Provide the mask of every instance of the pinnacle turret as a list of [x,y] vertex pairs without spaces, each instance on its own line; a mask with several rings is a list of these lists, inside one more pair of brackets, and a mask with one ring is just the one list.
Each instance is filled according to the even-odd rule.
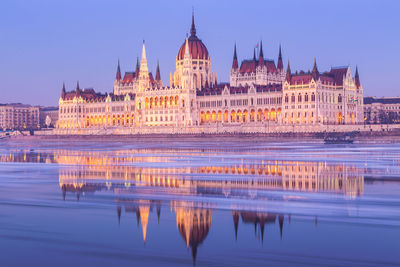
[[118,58],[118,63],[116,75],[116,80],[121,80],[121,75],[120,66],[120,62]]
[[195,36],[196,35],[196,31],[194,19],[194,11],[192,11],[192,18],[191,31],[190,29],[191,36]]
[[258,65],[259,64],[261,66],[265,65],[264,64],[264,58],[263,53],[262,40],[260,43],[259,61]]
[[62,92],[61,97],[64,98],[66,93],[65,84],[63,81]]
[[315,80],[318,79],[319,73],[317,66],[316,59],[315,57],[314,59],[314,63],[312,71],[312,74]]
[[155,77],[156,81],[160,81],[161,79],[160,70],[159,65],[159,61],[157,61],[156,76]]
[[281,45],[280,44],[279,49],[278,62],[277,66],[278,70],[281,70],[282,72],[283,68],[283,62],[281,49]]
[[235,42],[234,49],[234,53],[233,58],[232,69],[238,69],[238,64],[237,55],[236,48],[236,44]]
[[286,81],[288,81],[288,83],[291,79],[291,74],[290,63],[288,59],[288,63],[286,73]]
[[356,66],[355,77],[355,84],[358,90],[359,87],[360,88],[361,85],[359,77],[358,66]]

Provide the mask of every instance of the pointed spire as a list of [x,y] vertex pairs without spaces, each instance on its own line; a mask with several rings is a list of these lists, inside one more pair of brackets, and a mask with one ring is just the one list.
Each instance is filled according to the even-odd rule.
[[288,81],[288,83],[291,79],[291,74],[290,63],[288,59],[288,63],[286,73],[286,81]]
[[195,36],[196,35],[196,31],[194,19],[194,10],[192,10],[192,18],[191,31],[190,29],[191,36]]
[[139,77],[140,67],[139,58],[137,55],[136,69],[135,74],[136,78]]
[[145,41],[143,39],[142,54],[141,61],[140,61],[139,80],[139,90],[143,90],[149,87],[149,74],[146,55]]
[[79,82],[78,80],[77,82],[76,93],[75,91],[77,97],[78,96],[80,95],[80,91]]
[[317,66],[316,59],[315,57],[314,59],[314,65],[312,70],[312,74],[315,80],[318,79],[319,73]]
[[160,70],[159,66],[159,62],[157,59],[156,77],[155,75],[155,77],[156,81],[160,81],[161,79]]
[[120,66],[120,62],[118,58],[118,63],[116,76],[116,80],[119,80],[117,81],[121,80],[121,75]]
[[147,60],[146,57],[146,55],[145,42],[143,39],[142,50],[142,55],[141,60]]
[[279,45],[279,49],[278,62],[277,66],[278,70],[281,70],[282,72],[283,68],[283,62],[281,49],[281,45]]
[[65,82],[63,82],[62,91],[61,97],[64,98],[66,93],[65,84]]
[[189,49],[188,38],[186,38],[185,43],[185,48],[184,59],[189,59],[190,57],[190,53]]
[[263,66],[264,64],[264,59],[263,52],[262,41],[260,41],[260,45],[259,60],[259,65]]
[[233,58],[232,69],[236,70],[237,68],[238,70],[238,66],[237,53],[236,48],[236,44],[235,42],[234,49],[234,53]]
[[358,66],[356,66],[355,77],[355,84],[357,89],[359,89],[361,85],[360,82],[358,68]]
[[253,56],[253,61],[256,61],[256,50],[254,47]]

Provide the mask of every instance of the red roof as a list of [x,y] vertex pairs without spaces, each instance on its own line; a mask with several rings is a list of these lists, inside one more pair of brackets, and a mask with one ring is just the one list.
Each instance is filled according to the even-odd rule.
[[310,83],[313,77],[312,78],[312,74],[308,73],[303,73],[305,74],[301,74],[293,75],[291,77],[290,83],[291,85],[300,84],[306,84]]
[[[194,59],[199,59],[197,58],[204,59],[208,59],[209,55],[208,51],[206,47],[203,43],[196,35],[193,35],[188,38],[188,40],[189,52],[193,60]],[[179,52],[178,53],[178,60],[182,60],[184,58],[185,50],[185,45],[186,41],[185,41],[180,48]]]
[[340,86],[343,85],[343,77],[346,75],[347,71],[347,67],[342,67],[340,68],[331,68],[330,72],[328,74],[332,76],[334,80],[335,84]]
[[124,78],[123,78],[122,82],[123,84],[128,83],[132,83],[135,78],[135,72],[125,72]]
[[[90,89],[86,89],[78,91],[80,95],[85,101],[90,102],[103,102],[107,98],[107,94],[96,93],[91,87]],[[63,100],[72,100],[76,95],[76,90],[65,93]],[[119,95],[109,94],[112,100],[115,101],[123,101],[125,97],[125,95]],[[133,98],[136,96],[133,94],[128,94]]]
[[[240,68],[240,73],[251,73],[256,71],[256,68],[259,64],[259,60],[253,60],[255,59],[251,60],[246,60],[242,61]],[[265,60],[264,58],[264,65],[267,69],[267,72],[274,73],[278,72],[277,71],[275,64],[273,60]]]
[[[341,67],[339,68],[331,68],[330,72],[325,72],[321,74],[318,73],[318,76],[313,80],[318,80],[318,79],[324,84],[326,84],[338,86],[342,86],[343,84],[343,77],[346,75],[347,71],[347,67]],[[313,74],[309,72],[307,73],[301,72],[298,74],[292,74],[289,76],[291,85],[298,84],[306,84],[310,83],[313,77]]]

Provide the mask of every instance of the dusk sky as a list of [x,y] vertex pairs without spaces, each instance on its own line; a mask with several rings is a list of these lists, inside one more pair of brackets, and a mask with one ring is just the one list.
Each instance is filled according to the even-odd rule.
[[327,71],[333,66],[350,65],[354,73],[357,64],[365,96],[399,96],[398,78],[400,57],[400,1],[352,1],[346,0],[324,1],[315,0],[289,1],[118,1],[82,0],[70,1],[38,0],[3,0],[0,13],[0,86],[1,90],[0,103],[17,102],[54,106],[58,104],[63,81],[67,84],[67,91],[75,89],[77,79],[82,87],[92,87],[99,92],[112,92],[118,58],[121,60],[121,71],[132,71],[136,63],[136,57],[140,56],[142,40],[146,41],[147,56],[150,70],[154,72],[158,58],[164,84],[169,84],[169,73],[175,71],[175,61],[179,48],[190,29],[192,7],[194,8],[197,33],[207,47],[211,57],[213,71],[217,73],[219,82],[228,82],[234,47],[236,41],[239,61],[252,57],[252,51],[258,41],[263,40],[264,56],[276,60],[280,43],[282,47],[285,69],[289,58],[292,70],[310,70],[315,56],[320,71]]

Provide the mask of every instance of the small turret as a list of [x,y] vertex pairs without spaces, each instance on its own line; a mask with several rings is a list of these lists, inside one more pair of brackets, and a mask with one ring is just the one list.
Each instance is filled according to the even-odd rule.
[[120,66],[120,62],[118,58],[118,63],[116,75],[116,80],[119,81],[121,80],[121,75]]
[[314,65],[312,71],[312,75],[315,81],[316,79],[317,81],[319,74],[319,72],[317,67],[316,58],[314,58]]
[[140,68],[139,57],[137,56],[136,68],[135,73],[136,78],[140,77],[139,76]]
[[356,65],[355,78],[355,84],[357,89],[358,89],[362,86],[361,85],[359,77],[358,67]]
[[232,68],[233,70],[237,70],[238,68],[237,52],[236,49],[236,44],[235,42],[234,49],[234,53],[233,57]]
[[155,78],[157,82],[161,81],[161,78],[159,65],[159,61],[157,61],[156,75]]
[[281,50],[281,46],[280,44],[279,49],[278,61],[277,66],[278,70],[283,71],[283,63]]
[[66,92],[65,87],[65,83],[63,82],[62,90],[61,97],[63,100],[65,98]]
[[76,94],[77,97],[80,96],[80,92],[79,81],[77,81]]
[[254,47],[253,54],[253,61],[256,61],[256,50]]
[[286,73],[286,81],[290,82],[291,78],[291,74],[290,63],[288,59],[288,63]]
[[263,53],[262,42],[261,40],[260,45],[259,59],[258,64],[261,66],[265,65],[264,64],[264,58]]

